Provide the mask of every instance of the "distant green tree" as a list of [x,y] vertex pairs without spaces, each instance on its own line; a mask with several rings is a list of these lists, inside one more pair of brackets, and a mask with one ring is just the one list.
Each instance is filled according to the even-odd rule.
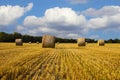
[[113,41],[114,40],[110,39],[109,38],[108,43],[112,43]]
[[120,43],[120,41],[117,37],[116,39],[114,39],[115,44],[116,43]]
[[8,34],[6,38],[7,38],[6,41],[7,42],[14,42],[15,40],[13,34]]
[[[6,33],[4,32],[0,32],[0,42],[13,42],[16,40],[14,39],[21,38],[23,39],[23,42],[40,42],[41,44],[42,40],[42,37],[40,36],[36,36],[24,35],[20,34],[22,33],[15,32],[11,34]],[[62,38],[56,38],[56,40],[54,41],[61,43],[76,43],[77,42],[76,39],[72,39]],[[120,39],[116,38],[117,39],[113,39],[105,40],[106,43],[120,43]],[[93,43],[98,42],[96,40],[92,39],[86,38],[86,42],[91,43]]]
[[21,38],[22,38],[22,35],[20,33],[16,32],[13,33],[14,39]]
[[4,32],[0,32],[0,42],[2,42],[6,41],[6,36],[7,38],[8,34]]
[[91,43],[96,43],[97,41],[93,39],[86,38],[86,42]]
[[33,36],[25,35],[22,36],[23,42],[33,42]]

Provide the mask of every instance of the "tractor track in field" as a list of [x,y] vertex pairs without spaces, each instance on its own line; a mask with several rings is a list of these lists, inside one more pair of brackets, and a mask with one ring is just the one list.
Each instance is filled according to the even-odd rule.
[[[22,73],[23,77],[19,76],[22,77],[20,79],[26,78],[24,77],[27,75],[29,75],[31,77],[34,75],[37,70],[37,69],[41,69],[44,63],[49,61],[51,56],[50,54],[49,56],[49,52],[45,52],[47,53],[44,53],[38,56],[40,57],[37,57],[37,60],[34,60],[33,58],[33,62],[29,61],[31,63],[26,63],[30,66],[29,67],[27,71],[23,74]],[[25,65],[24,63],[23,67]],[[35,58],[36,58],[36,57],[35,56]],[[29,65],[29,64],[30,64],[31,65]],[[37,67],[37,68],[36,69],[36,67]],[[32,73],[31,74],[31,72],[32,72]]]

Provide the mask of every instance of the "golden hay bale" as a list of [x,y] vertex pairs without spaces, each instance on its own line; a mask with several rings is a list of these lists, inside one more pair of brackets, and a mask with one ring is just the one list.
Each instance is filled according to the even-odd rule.
[[36,42],[36,44],[39,44],[39,42]]
[[29,42],[30,45],[32,42]]
[[78,38],[77,41],[78,46],[85,46],[86,45],[85,38]]
[[15,42],[16,42],[16,46],[22,46],[23,44],[23,43],[22,39],[16,39]]
[[45,48],[55,48],[55,37],[53,36],[47,35],[43,35],[42,40],[42,47]]
[[56,42],[58,44],[61,42]]
[[98,45],[100,46],[104,46],[105,45],[105,41],[101,39],[102,40],[98,40]]

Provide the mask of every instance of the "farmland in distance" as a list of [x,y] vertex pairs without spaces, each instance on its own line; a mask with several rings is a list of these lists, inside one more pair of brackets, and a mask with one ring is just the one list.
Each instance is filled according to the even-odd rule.
[[33,44],[24,43],[24,45],[22,46],[15,46],[15,43],[0,43],[0,80],[120,80],[120,44],[107,44],[104,46],[99,46],[96,44],[89,44],[88,42],[88,45],[83,47],[78,47],[77,44],[68,43],[64,44],[62,43],[56,44],[56,48],[41,48],[42,44]]

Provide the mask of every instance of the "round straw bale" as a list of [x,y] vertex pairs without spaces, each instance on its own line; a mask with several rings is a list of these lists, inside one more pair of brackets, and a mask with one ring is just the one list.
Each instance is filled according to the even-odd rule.
[[29,42],[30,45],[32,42]]
[[16,42],[16,46],[22,46],[23,44],[23,43],[22,39],[16,39],[15,42]]
[[77,41],[78,46],[85,46],[86,45],[85,40],[85,38],[78,38]]
[[39,44],[38,40],[36,43]]
[[100,46],[104,46],[105,45],[105,41],[101,39],[102,40],[98,40],[98,45]]
[[47,35],[43,35],[42,40],[42,47],[45,48],[55,48],[55,37],[53,36]]
[[56,42],[58,44],[61,42]]

